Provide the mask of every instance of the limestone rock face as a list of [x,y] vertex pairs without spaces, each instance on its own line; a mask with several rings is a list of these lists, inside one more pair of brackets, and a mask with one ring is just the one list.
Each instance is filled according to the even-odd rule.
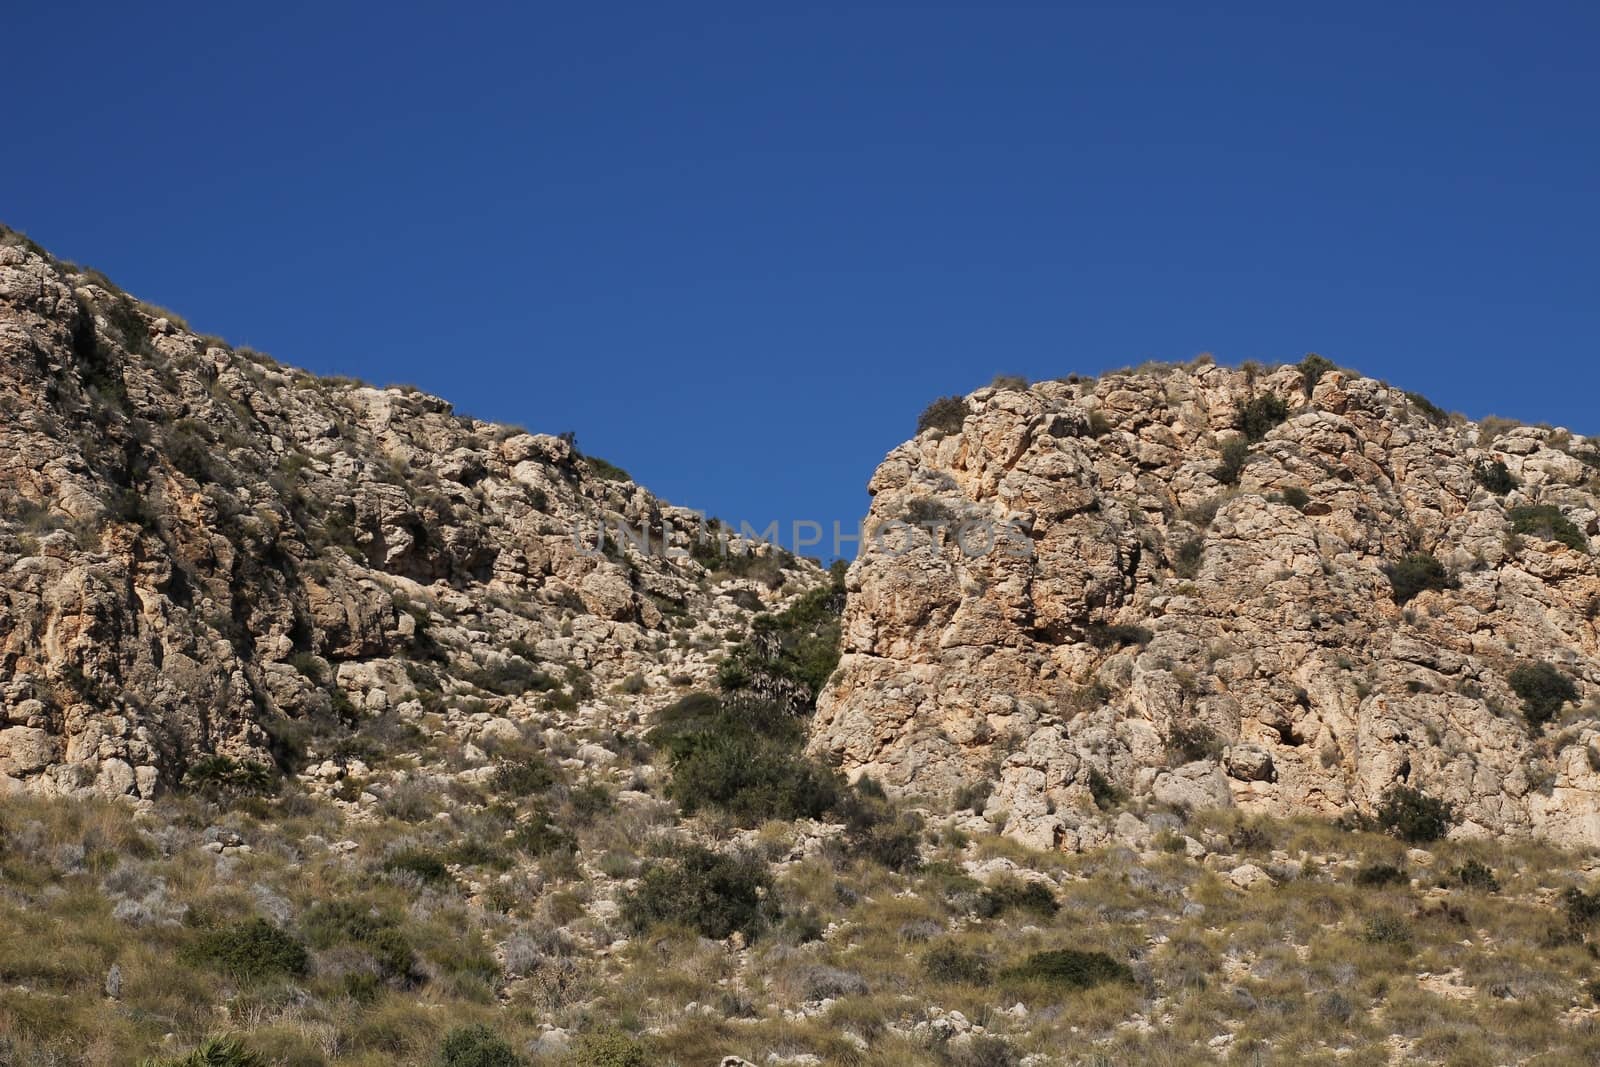
[[[1006,832],[1033,843],[1073,848],[1096,790],[1189,808],[1229,804],[1278,815],[1371,813],[1391,786],[1409,784],[1454,805],[1458,834],[1535,834],[1570,843],[1600,844],[1600,725],[1592,699],[1600,696],[1600,570],[1593,555],[1600,442],[1549,429],[1484,427],[1450,417],[1382,383],[1335,370],[1309,377],[1298,366],[1254,373],[1200,364],[973,392],[959,432],[928,431],[891,452],[874,475],[865,549],[849,571],[842,664],[820,701],[811,748],[906,794],[945,798],[966,784],[991,782],[988,812],[1005,815]],[[1531,728],[1508,676],[1525,663],[1552,663],[1581,693],[1552,722]],[[1455,587],[1429,589],[1399,604],[1386,570],[1411,553],[1430,553],[1453,574]],[[1514,534],[1512,508],[1549,505],[1571,524],[1561,537],[1549,522]],[[1239,429],[1247,412],[1270,410],[1272,396],[1288,414],[1251,443]],[[1518,484],[1499,496],[1474,472],[1498,461]],[[1247,447],[1228,471],[1223,449]]]
[[[710,682],[727,633],[823,578],[816,566],[771,553],[748,567],[724,567],[702,548],[691,560],[697,515],[665,504],[629,481],[605,480],[568,440],[457,417],[445,401],[418,392],[315,377],[203,336],[0,229],[0,789],[145,796],[170,787],[203,755],[285,764],[283,740],[301,724],[397,713],[467,742],[507,731],[558,694],[565,710],[626,725],[671,690]],[[597,546],[598,528],[649,531],[649,545]]]

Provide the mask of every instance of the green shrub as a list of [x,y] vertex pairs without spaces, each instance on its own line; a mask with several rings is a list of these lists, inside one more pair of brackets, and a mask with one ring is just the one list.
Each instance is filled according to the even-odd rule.
[[319,902],[309,910],[300,926],[311,947],[322,950],[341,944],[354,944],[370,953],[383,979],[410,980],[416,968],[415,954],[409,940],[400,929],[398,920],[393,916],[353,900]]
[[1442,424],[1448,421],[1449,417],[1448,412],[1434,404],[1422,394],[1414,392],[1406,392],[1405,395],[1408,401],[1414,406],[1430,421],[1436,424]]
[[1223,743],[1214,730],[1202,722],[1187,720],[1174,723],[1171,729],[1168,747],[1179,762],[1186,763],[1218,758],[1222,753]]
[[1496,892],[1501,888],[1494,871],[1486,865],[1475,859],[1469,859],[1466,863],[1455,871],[1455,879],[1463,888],[1486,892]]
[[720,808],[749,827],[770,819],[819,818],[837,805],[842,785],[836,773],[805,757],[793,746],[749,733],[700,733],[675,745],[671,754],[672,776],[667,792],[689,815],[708,805]]
[[1587,553],[1589,549],[1588,539],[1578,527],[1563,515],[1560,509],[1553,505],[1530,505],[1510,509],[1509,514],[1515,534],[1536,536],[1546,540],[1556,541],[1578,551]]
[[571,833],[557,825],[544,809],[536,809],[528,818],[518,824],[511,837],[513,847],[533,857],[541,857],[561,852],[576,851],[577,841]]
[[1508,684],[1523,701],[1524,713],[1530,726],[1537,729],[1553,719],[1566,704],[1579,700],[1579,691],[1573,682],[1552,664],[1542,662],[1519,665],[1508,674]]
[[306,974],[309,959],[305,946],[290,934],[263,919],[258,918],[203,932],[183,954],[189,962],[214,968],[241,982],[255,982],[274,977]]
[[931,430],[943,434],[960,432],[969,409],[964,398],[960,396],[948,396],[937,399],[928,405],[918,418],[916,431],[918,435]]
[[141,1062],[140,1067],[267,1067],[267,1061],[249,1049],[236,1038],[230,1037],[209,1038],[187,1055],[175,1058],[159,1059],[147,1059]]
[[1060,904],[1052,890],[1042,882],[1010,878],[998,880],[985,889],[980,899],[979,914],[985,917],[998,917],[1010,911],[1022,911],[1044,917],[1053,916],[1060,908]]
[[422,848],[407,848],[392,854],[383,861],[383,869],[392,873],[407,873],[415,876],[425,883],[442,883],[451,881],[450,872],[442,857],[436,853]]
[[1306,356],[1299,365],[1304,395],[1309,398],[1313,394],[1315,387],[1326,373],[1337,369],[1336,365],[1329,360],[1319,355],[1313,353]]
[[231,799],[249,796],[267,796],[277,792],[281,782],[273,769],[266,764],[255,761],[238,761],[226,756],[212,755],[197,759],[185,772],[180,783],[185,790],[215,800]]
[[1400,916],[1384,913],[1369,917],[1366,921],[1363,932],[1363,940],[1371,944],[1407,947],[1411,941],[1411,931],[1409,923]]
[[1393,601],[1399,605],[1404,605],[1423,591],[1430,590],[1440,591],[1459,588],[1459,580],[1433,556],[1427,553],[1412,553],[1385,570],[1391,584]]
[[1453,822],[1453,812],[1449,805],[1428,795],[1420,790],[1404,785],[1394,785],[1384,796],[1376,814],[1376,824],[1380,830],[1409,843],[1422,844],[1438,840],[1447,834]]
[[1248,442],[1242,438],[1231,438],[1221,446],[1222,461],[1213,471],[1213,477],[1224,485],[1238,485],[1250,455]]
[[1276,502],[1284,503],[1298,510],[1303,511],[1310,501],[1309,493],[1304,489],[1297,486],[1291,486],[1286,488],[1280,493],[1273,495],[1272,499]]
[[652,1061],[647,1048],[640,1042],[615,1029],[606,1029],[580,1035],[565,1062],[568,1067],[651,1067]]
[[991,387],[997,390],[1026,391],[1030,388],[1030,380],[1024,376],[1000,374],[996,376],[990,383]]
[[554,689],[558,683],[551,675],[519,657],[508,657],[503,660],[466,673],[463,678],[477,687],[502,696],[513,697],[521,696],[531,691],[544,692]]
[[719,671],[719,686],[725,693],[750,695],[763,701],[786,705],[793,715],[809,714],[814,708],[817,697],[838,664],[841,631],[840,618],[844,601],[843,572],[837,570],[833,583],[809,591],[780,613],[759,615],[752,621],[750,637],[734,649]]
[[1271,429],[1284,422],[1288,416],[1288,405],[1280,398],[1272,394],[1263,394],[1252,398],[1240,412],[1235,425],[1252,442],[1261,441]]
[[1095,623],[1088,625],[1086,633],[1089,643],[1095,647],[1103,650],[1112,649],[1135,645],[1142,646],[1148,643],[1155,636],[1149,628],[1135,624],[1101,624]]
[[622,917],[635,931],[641,933],[660,923],[687,923],[705,937],[720,940],[739,932],[752,941],[778,917],[771,875],[765,862],[752,855],[724,855],[699,846],[689,846],[675,860],[648,868],[636,887],[622,897]]
[[1131,968],[1101,952],[1063,949],[1034,953],[1019,963],[1001,972],[1000,980],[1012,983],[1039,986],[1062,991],[1079,991],[1110,983],[1135,984]]
[[1204,537],[1196,536],[1185,540],[1178,545],[1172,561],[1174,571],[1180,578],[1193,578],[1199,573],[1205,550]]
[[517,798],[533,797],[546,793],[560,780],[558,771],[540,755],[517,759],[504,759],[497,761],[488,783],[495,793]]
[[1388,864],[1377,864],[1361,867],[1355,874],[1354,883],[1359,886],[1374,888],[1396,885],[1409,885],[1409,879],[1403,870],[1396,866]]
[[1473,467],[1473,477],[1478,483],[1492,493],[1503,496],[1518,487],[1520,483],[1511,473],[1506,464],[1499,460],[1480,460]]
[[953,945],[946,944],[933,947],[922,957],[923,972],[934,982],[980,986],[988,985],[992,978],[992,967],[986,958],[978,954],[964,951]]
[[1109,811],[1119,806],[1125,799],[1124,794],[1110,782],[1098,768],[1090,767],[1087,785],[1094,803],[1101,811]]
[[603,481],[618,482],[628,482],[633,480],[627,471],[599,457],[586,455],[583,458],[593,476]]
[[516,1054],[512,1047],[488,1027],[480,1024],[452,1029],[442,1041],[437,1060],[438,1067],[523,1067],[524,1059]]

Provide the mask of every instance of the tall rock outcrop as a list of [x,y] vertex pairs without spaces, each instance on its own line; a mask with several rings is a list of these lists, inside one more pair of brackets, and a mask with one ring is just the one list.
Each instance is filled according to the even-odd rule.
[[[625,721],[639,713],[633,693],[708,682],[727,639],[757,612],[823,580],[818,568],[777,553],[732,557],[702,542],[696,513],[671,507],[561,439],[456,416],[446,402],[413,390],[317,378],[188,330],[176,317],[136,302],[101,276],[57,261],[19,235],[0,230],[0,787],[149,796],[174,784],[204,756],[287,766],[314,757],[318,730],[390,713],[470,743],[549,706]],[[595,529],[618,524],[654,534],[649,551],[598,545]]]
[[[1600,844],[1600,726],[1591,699],[1600,694],[1600,569],[1593,554],[1600,444],[1555,429],[1467,423],[1393,387],[1312,361],[1267,372],[1198,364],[975,391],[943,430],[930,429],[890,453],[871,480],[870,540],[849,573],[843,656],[813,723],[812,748],[905,793],[944,798],[973,783],[992,783],[988,812],[1003,816],[1006,832],[1043,848],[1093,844],[1100,821],[1083,817],[1114,793],[1190,808],[1227,805],[1283,815],[1371,813],[1394,785],[1415,787],[1454,806],[1458,834],[1534,834],[1569,843]],[[1541,700],[1526,678],[1554,686],[1559,712],[1542,724]],[[1577,699],[1561,703],[1563,678]]]

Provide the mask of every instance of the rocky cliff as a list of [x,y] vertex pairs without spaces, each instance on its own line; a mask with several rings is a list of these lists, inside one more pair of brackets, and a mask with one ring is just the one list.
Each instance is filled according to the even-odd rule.
[[[515,732],[534,711],[626,726],[666,691],[708,683],[718,658],[754,615],[823,580],[816,567],[769,551],[745,554],[704,534],[694,513],[662,503],[608,464],[581,456],[570,440],[458,417],[444,401],[412,390],[318,378],[188,330],[177,317],[135,301],[102,276],[57,261],[19,235],[0,230],[0,787],[150,797],[201,765],[210,774],[260,773],[317,766],[356,722],[385,717],[460,746]],[[599,525],[654,532],[650,549],[595,549]]]
[[[1600,844],[1600,734],[1592,698],[1600,694],[1600,573],[1592,553],[1600,443],[1551,428],[1468,422],[1390,386],[1311,358],[1298,367],[1229,369],[1207,363],[1032,384],[1008,380],[929,410],[930,427],[889,455],[871,480],[873,538],[850,571],[842,663],[819,705],[811,747],[908,794],[977,801],[1014,836],[1041,847],[1075,848],[1099,842],[1104,820],[1086,816],[1126,795],[1190,809],[1232,805],[1269,814],[1369,815],[1398,784],[1451,804],[1458,834],[1534,834],[1569,843]],[[990,548],[984,531],[1008,523]]]

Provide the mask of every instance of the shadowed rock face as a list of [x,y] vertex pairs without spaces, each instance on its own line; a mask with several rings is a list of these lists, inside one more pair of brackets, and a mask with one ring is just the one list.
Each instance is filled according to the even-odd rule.
[[656,691],[710,680],[723,634],[823,578],[814,566],[773,555],[734,579],[691,560],[621,552],[586,555],[573,532],[603,523],[676,530],[674,545],[688,547],[695,515],[666,505],[630,482],[602,480],[567,441],[455,416],[446,402],[414,391],[317,378],[194,333],[94,276],[58,262],[16,235],[0,230],[0,787],[152,796],[203,754],[267,762],[286,724],[389,713],[469,741],[484,740],[560,690],[578,704],[573,713],[628,723],[640,710],[611,691],[636,674]]
[[[842,664],[820,702],[811,747],[908,794],[947,796],[966,783],[993,782],[989,811],[1006,813],[1006,832],[1040,847],[1093,845],[1091,776],[1130,795],[1193,808],[1230,804],[1275,814],[1371,812],[1386,791],[1401,782],[1454,804],[1461,834],[1535,834],[1570,843],[1600,844],[1600,737],[1591,698],[1600,696],[1600,570],[1587,548],[1597,528],[1591,441],[1532,426],[1499,431],[1438,415],[1382,382],[1328,370],[1308,386],[1296,366],[1256,374],[1204,364],[973,393],[960,432],[926,432],[890,453],[873,477],[870,526],[894,521],[1013,522],[1033,556],[1005,549],[969,556],[946,531],[896,530],[866,549],[849,573]],[[1532,729],[1507,676],[1527,662],[1553,663],[1581,693],[1552,723]],[[1234,486],[1220,467],[1251,400],[1281,398],[1288,416],[1250,447]],[[1419,551],[1433,554],[1460,582],[1398,604],[1386,568]],[[1552,504],[1573,526],[1562,543],[1546,523],[1514,536],[1510,508]],[[1500,460],[1519,484],[1502,497],[1483,487],[1475,467]]]

